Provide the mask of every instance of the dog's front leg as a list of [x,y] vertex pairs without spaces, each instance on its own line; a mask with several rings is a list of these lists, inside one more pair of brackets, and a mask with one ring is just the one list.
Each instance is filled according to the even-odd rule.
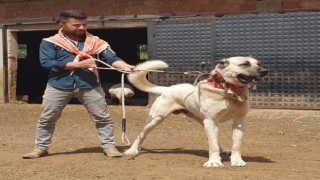
[[245,120],[243,119],[239,120],[235,120],[233,124],[232,138],[233,142],[232,148],[231,151],[231,158],[230,156],[231,161],[231,165],[234,166],[241,167],[246,165],[245,161],[242,160],[241,153],[241,143],[244,133],[246,126]]
[[218,141],[218,136],[219,128],[218,123],[213,120],[209,118],[205,118],[203,122],[204,124],[204,128],[208,139],[209,149],[209,160],[202,166],[209,167],[222,167],[223,165],[221,161],[220,152]]

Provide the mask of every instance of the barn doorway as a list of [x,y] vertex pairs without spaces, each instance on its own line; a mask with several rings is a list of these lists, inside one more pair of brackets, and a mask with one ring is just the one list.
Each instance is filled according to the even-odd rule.
[[[17,88],[16,92],[17,96],[28,95],[28,103],[35,104],[42,102],[42,96],[46,87],[48,72],[41,67],[39,61],[39,45],[42,39],[54,35],[57,31],[30,31],[18,32],[18,59],[17,82]],[[141,56],[140,51],[141,47],[147,47],[147,28],[118,28],[116,29],[97,29],[89,30],[89,32],[100,37],[108,42],[113,50],[117,53],[117,55],[123,59],[128,63],[134,65],[145,60],[145,58]],[[121,73],[115,71],[105,70],[100,70],[101,83],[106,83],[115,84],[121,82]],[[134,88],[135,94],[132,101],[132,105],[148,105],[148,94],[140,91]],[[78,103],[75,99],[69,103]],[[108,103],[112,103],[107,99]]]

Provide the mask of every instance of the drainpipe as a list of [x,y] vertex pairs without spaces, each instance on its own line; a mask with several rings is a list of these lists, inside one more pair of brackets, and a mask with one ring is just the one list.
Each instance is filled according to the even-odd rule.
[[2,37],[3,43],[2,41],[3,47],[3,101],[4,103],[8,103],[9,101],[8,84],[8,59],[7,52],[8,54],[7,47],[7,27],[6,25],[2,25]]

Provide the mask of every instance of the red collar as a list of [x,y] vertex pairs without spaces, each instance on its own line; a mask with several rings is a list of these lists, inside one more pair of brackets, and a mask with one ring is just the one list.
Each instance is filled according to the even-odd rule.
[[216,88],[228,90],[230,89],[232,92],[237,94],[241,92],[245,89],[245,86],[242,86],[236,85],[226,82],[219,72],[215,71],[214,72],[209,78],[208,77],[207,83],[212,86]]

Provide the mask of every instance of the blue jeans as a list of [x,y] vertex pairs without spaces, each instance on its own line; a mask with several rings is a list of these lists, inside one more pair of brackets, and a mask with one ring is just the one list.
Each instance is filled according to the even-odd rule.
[[76,97],[86,108],[91,118],[95,123],[96,128],[99,134],[101,145],[103,149],[115,146],[114,135],[114,127],[113,122],[110,116],[107,112],[107,104],[105,100],[105,94],[101,86],[91,89],[86,89],[64,90],[54,88],[48,84],[45,91],[43,96],[42,109],[41,115],[39,120],[38,120],[36,132],[36,148],[48,150],[52,140],[52,136],[55,129],[55,125],[57,121],[61,116],[62,111],[68,103],[72,97]]

